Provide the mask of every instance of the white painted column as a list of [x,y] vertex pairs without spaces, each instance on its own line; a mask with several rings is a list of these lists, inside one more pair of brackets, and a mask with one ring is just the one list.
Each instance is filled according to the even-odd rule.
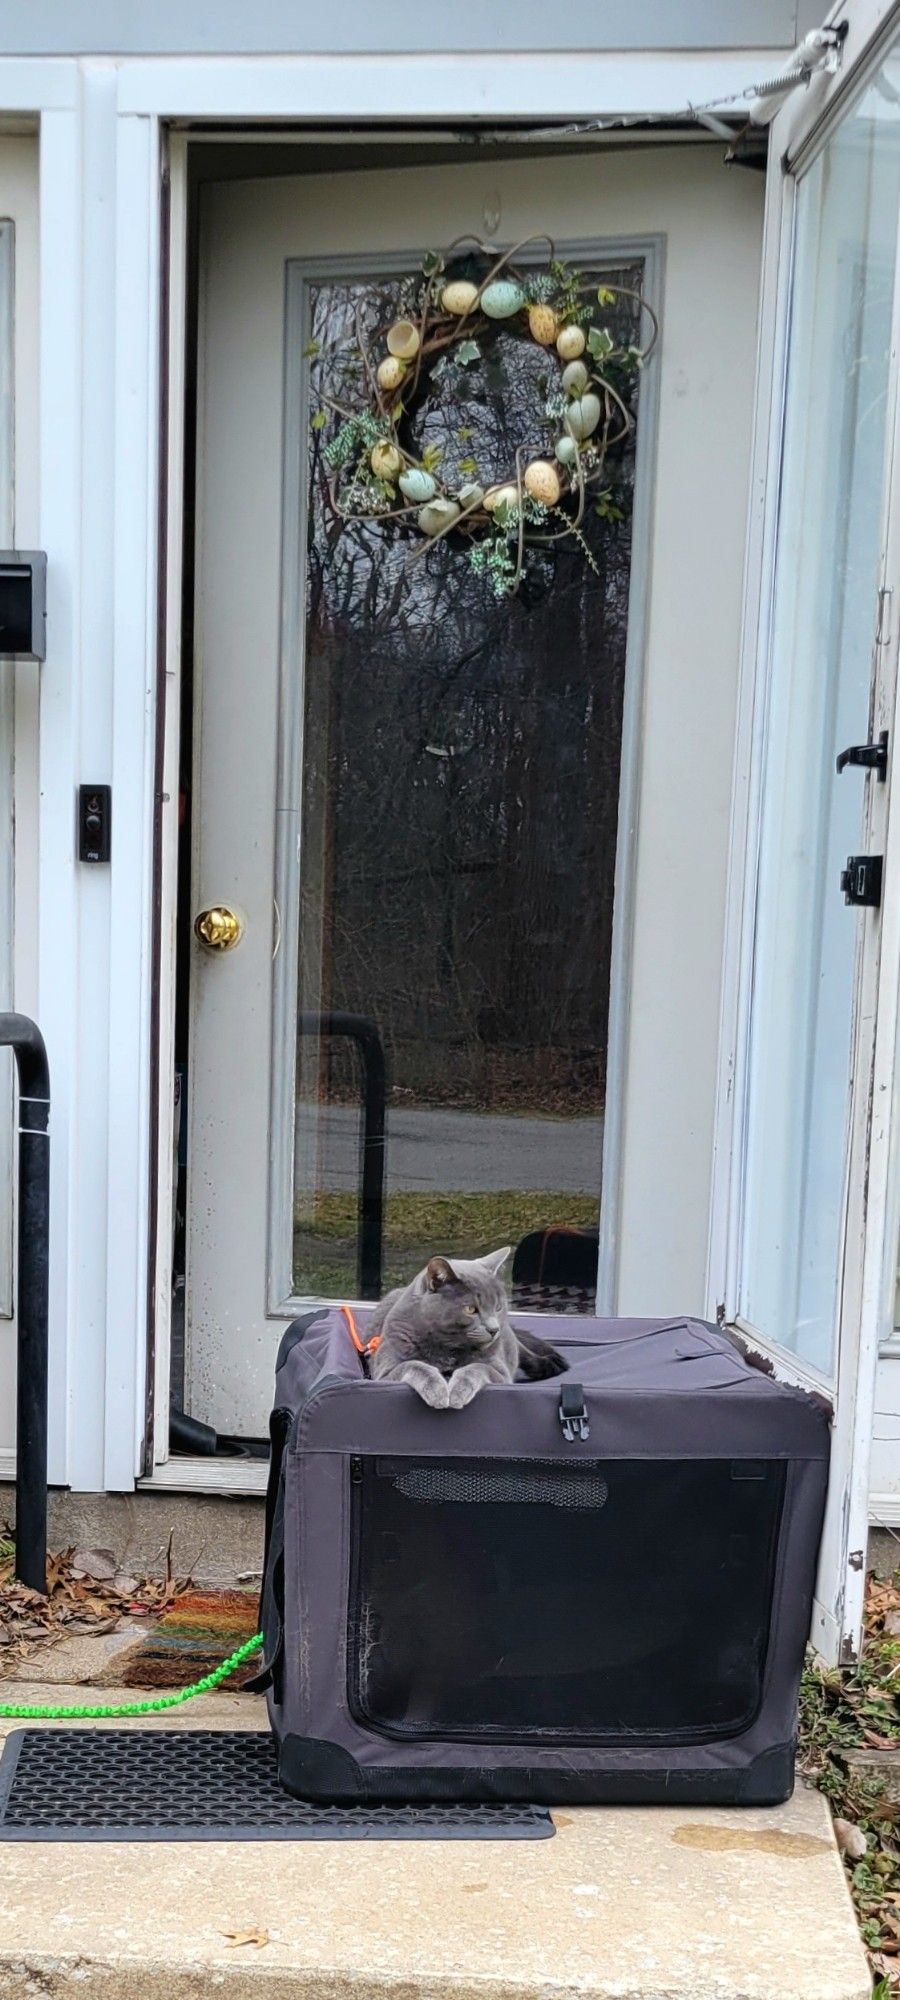
[[[47,1045],[51,1072],[50,1401],[49,1477],[63,1483],[69,1475],[68,1436],[83,1422],[97,1436],[84,1354],[74,1352],[78,1314],[80,1201],[77,1168],[79,1111],[78,1035],[79,931],[73,840],[73,795],[78,759],[81,658],[81,201],[81,109],[76,105],[44,112],[40,124],[40,536],[48,558],[48,649],[40,674],[39,932],[37,1014]],[[81,1464],[90,1459],[90,1443],[82,1436]]]
[[[156,376],[156,122],[148,117],[117,118],[117,67],[106,60],[81,63],[77,105],[42,118],[41,157],[41,523],[48,560],[48,658],[42,671],[41,730],[39,1017],[47,1040],[52,1076],[51,1345],[51,1478],[83,1489],[130,1488],[139,1465],[146,1359],[150,867],[152,820],[151,777],[155,614],[152,604],[155,463],[151,428]],[[112,860],[109,867],[80,865],[75,858],[75,791],[81,781],[112,783]]]
[[147,116],[119,116],[117,131],[116,218],[114,624],[112,769],[115,807],[109,949],[108,1207],[105,1395],[107,1414],[104,1484],[110,1488],[129,1486],[137,1469],[143,1428],[147,1355],[150,1035],[151,1031],[152,856],[156,658],[156,591],[159,303],[159,121]]
[[[68,839],[74,847],[74,786],[81,782],[108,782],[112,779],[113,629],[112,583],[114,414],[115,186],[116,69],[111,63],[89,62],[80,68],[81,160],[81,295],[79,525],[77,762],[70,786]],[[70,1337],[72,1349],[68,1401],[68,1477],[75,1487],[102,1486],[106,1424],[104,1405],[106,1318],[106,1198],[108,1098],[110,871],[105,865],[87,866],[74,861],[74,883],[78,933],[78,987],[69,995],[77,1010],[73,1036],[77,1115],[68,1162],[74,1184],[69,1205],[75,1231],[70,1268]],[[118,834],[113,803],[113,841]]]

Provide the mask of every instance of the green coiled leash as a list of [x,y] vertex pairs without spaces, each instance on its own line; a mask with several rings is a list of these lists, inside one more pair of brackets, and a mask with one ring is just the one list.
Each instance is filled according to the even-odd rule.
[[0,1703],[0,1718],[30,1720],[73,1719],[101,1719],[150,1714],[177,1707],[197,1695],[213,1689],[225,1679],[251,1654],[263,1645],[263,1635],[258,1633],[245,1642],[214,1670],[185,1688],[159,1697],[118,1704],[85,1704],[55,1705],[47,1703],[22,1704],[18,1705]]

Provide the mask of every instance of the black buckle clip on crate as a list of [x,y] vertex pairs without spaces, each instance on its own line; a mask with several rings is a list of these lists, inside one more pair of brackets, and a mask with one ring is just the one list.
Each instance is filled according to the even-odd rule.
[[586,1441],[589,1437],[589,1420],[583,1386],[577,1383],[564,1383],[561,1388],[558,1414],[564,1438],[569,1443],[579,1440]]

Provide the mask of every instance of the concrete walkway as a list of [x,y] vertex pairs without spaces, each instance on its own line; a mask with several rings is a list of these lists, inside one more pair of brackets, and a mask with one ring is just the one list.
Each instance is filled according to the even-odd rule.
[[[801,1786],[788,1806],[771,1810],[569,1809],[557,1814],[553,1841],[514,1843],[11,1844],[0,1849],[0,2000],[83,1994],[103,2000],[253,2000],[535,2000],[867,2000],[870,1984],[823,1798]],[[260,1698],[216,1693],[153,1721],[157,1728],[265,1726]],[[111,1691],[41,1681],[0,1682],[0,1701],[116,1699]],[[234,1946],[225,1933],[254,1931],[268,1942]],[[43,1657],[57,1675],[63,1649]],[[0,1733],[22,1725],[0,1721]]]

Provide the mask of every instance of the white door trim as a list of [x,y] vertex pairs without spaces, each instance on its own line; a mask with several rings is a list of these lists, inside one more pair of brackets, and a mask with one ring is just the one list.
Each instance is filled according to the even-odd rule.
[[267,121],[421,120],[471,118],[491,124],[508,118],[540,121],[682,113],[689,105],[722,100],[749,91],[761,76],[777,75],[785,68],[785,49],[742,52],[619,51],[614,59],[601,50],[521,52],[361,55],[329,54],[242,58],[224,56],[127,60],[121,65],[120,106],[122,112],[180,119]]
[[[736,1297],[744,1112],[741,1087],[746,1072],[755,884],[760,828],[760,771],[767,696],[779,489],[778,475],[784,424],[788,322],[797,180],[791,173],[769,169],[762,255],[756,395],[733,788],[723,966],[719,1061],[707,1269],[707,1310],[710,1317],[723,1316]],[[835,76],[814,75],[806,91],[796,93],[773,125],[772,151],[777,160],[792,152],[805,168],[826,138],[849,90],[858,88],[861,77],[852,66],[863,50],[864,77],[900,21],[900,0],[863,0],[846,40],[842,70]]]
[[[111,871],[109,963],[110,1039],[106,1333],[106,1411],[104,1482],[108,1488],[130,1483],[137,1469],[145,1422],[150,1101],[149,1081],[152,1022],[153,796],[157,663],[157,488],[158,474],[160,133],[156,120],[119,117],[117,135],[116,230],[114,657],[112,764],[116,794],[130,809],[119,814],[117,859]],[[119,1333],[133,1315],[142,1334],[137,1352],[129,1355]]]
[[168,198],[168,234],[165,291],[167,297],[165,423],[164,731],[159,812],[159,988],[156,1002],[157,1080],[155,1111],[156,1138],[156,1233],[153,1268],[153,1335],[151,1405],[152,1458],[155,1469],[169,1458],[168,1421],[170,1394],[173,1231],[175,1186],[175,1127],[173,1082],[175,1071],[175,981],[177,944],[183,537],[187,283],[187,142],[183,134],[170,133],[167,148]]
[[[798,170],[770,174],[764,238],[759,376],[735,768],[707,1285],[709,1315],[737,1323],[738,1266],[743,1200],[752,968],[761,818],[761,767],[767,708],[797,188],[845,108],[879,61],[900,20],[899,0],[862,0],[845,41],[843,69],[835,76],[815,76],[773,123],[772,144],[776,158],[796,163]],[[862,1623],[870,1455],[878,1350],[888,1319],[888,1247],[891,1243],[890,1299],[892,1307],[898,1216],[896,1170],[891,1155],[891,1113],[897,1086],[897,1009],[900,1002],[900,896],[885,895],[878,936],[866,914],[867,947],[860,946],[854,1037],[852,1126],[849,1137],[839,1323],[859,1328],[858,1342],[840,1339],[836,1368],[839,1417],[834,1429],[831,1478],[813,1633],[822,1651],[834,1659],[856,1650]],[[900,603],[900,505],[892,490],[899,462],[900,277],[895,286],[883,520],[886,538],[882,578]],[[898,722],[895,632],[886,634],[879,687],[891,706],[873,724],[890,726],[892,747]],[[900,881],[900,799],[897,792],[884,843],[886,883]],[[814,1387],[810,1374],[751,1329],[742,1329],[787,1378]],[[843,1546],[848,1564],[842,1576],[835,1575],[836,1552]]]

